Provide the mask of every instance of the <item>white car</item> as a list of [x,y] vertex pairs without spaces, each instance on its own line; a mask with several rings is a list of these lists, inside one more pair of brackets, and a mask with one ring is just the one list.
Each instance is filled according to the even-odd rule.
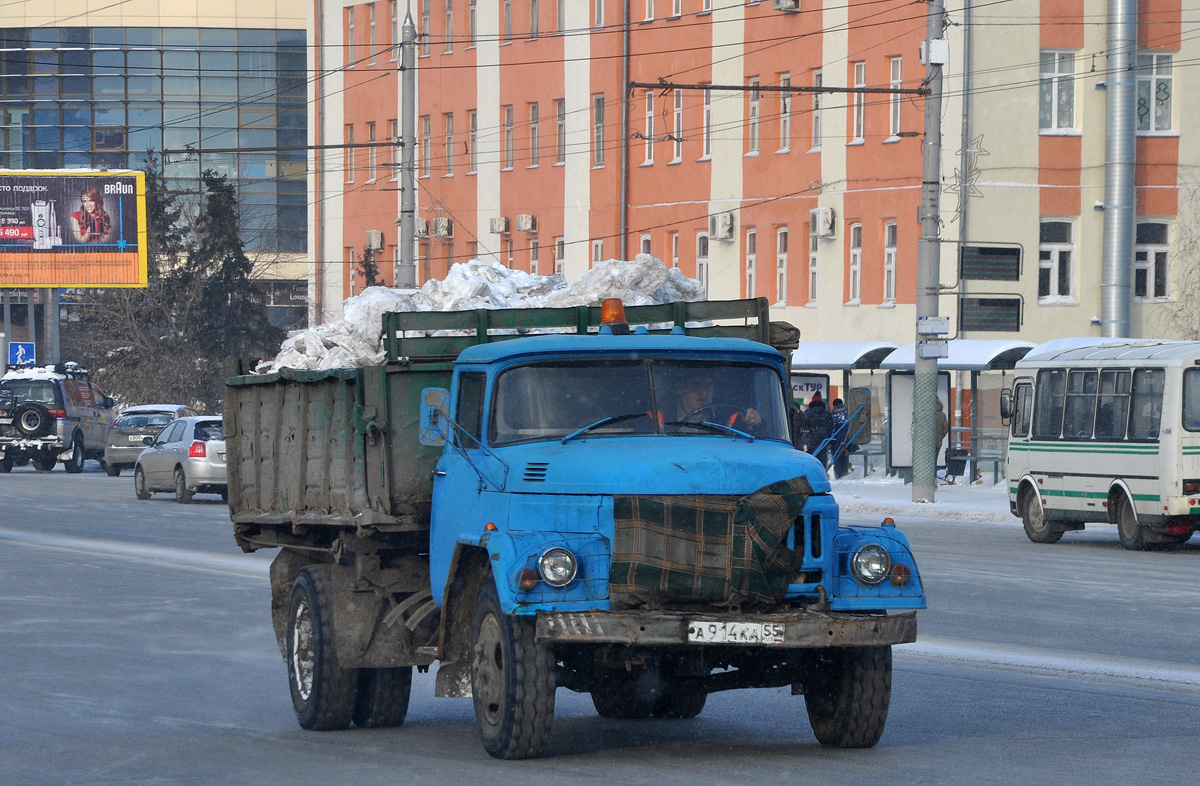
[[144,439],[147,446],[138,457],[134,469],[134,485],[137,498],[146,501],[153,493],[161,491],[174,491],[177,502],[190,503],[195,493],[215,493],[227,500],[226,461],[225,443],[222,437],[222,418],[218,416],[194,416],[178,418],[160,432],[157,437]]

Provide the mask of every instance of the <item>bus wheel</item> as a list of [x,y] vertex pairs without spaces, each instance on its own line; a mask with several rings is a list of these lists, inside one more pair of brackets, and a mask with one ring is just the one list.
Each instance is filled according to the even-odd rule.
[[1023,525],[1026,535],[1032,542],[1050,544],[1056,543],[1062,538],[1064,531],[1046,518],[1040,499],[1030,488],[1026,487],[1022,492],[1021,508]]
[[1147,545],[1144,529],[1139,525],[1132,505],[1127,496],[1122,494],[1119,499],[1117,514],[1117,524],[1121,545],[1128,550],[1144,550]]

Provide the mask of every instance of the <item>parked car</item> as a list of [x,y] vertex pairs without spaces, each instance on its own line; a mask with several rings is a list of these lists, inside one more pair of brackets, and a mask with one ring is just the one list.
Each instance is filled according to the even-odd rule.
[[222,437],[222,418],[218,416],[190,416],[176,419],[154,438],[144,437],[145,448],[137,458],[134,469],[135,492],[138,499],[147,500],[154,492],[174,490],[177,502],[189,503],[195,493],[216,493],[227,499],[225,442]]
[[110,427],[108,432],[102,465],[109,476],[119,476],[122,469],[133,468],[138,457],[145,448],[144,437],[155,437],[176,418],[199,415],[197,411],[188,406],[176,404],[150,404],[130,406],[124,409]]
[[9,369],[0,380],[0,472],[9,472],[15,464],[30,459],[38,470],[49,472],[61,458],[68,473],[81,473],[86,459],[103,459],[108,428],[114,417],[113,400],[91,382],[87,371],[75,363],[60,363],[52,366]]

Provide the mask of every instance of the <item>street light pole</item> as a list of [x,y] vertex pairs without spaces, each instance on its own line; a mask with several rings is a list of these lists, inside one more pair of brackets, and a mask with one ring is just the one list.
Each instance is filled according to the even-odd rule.
[[942,0],[928,0],[927,37],[923,44],[926,69],[925,86],[929,91],[925,99],[922,200],[919,214],[921,229],[917,258],[916,335],[914,366],[912,452],[912,501],[933,503],[936,489],[937,434],[938,356],[944,356],[945,342],[940,338],[928,341],[930,318],[938,315],[938,296],[940,273],[939,203],[941,183],[941,144],[942,68],[948,61],[948,49],[944,33],[944,5]]

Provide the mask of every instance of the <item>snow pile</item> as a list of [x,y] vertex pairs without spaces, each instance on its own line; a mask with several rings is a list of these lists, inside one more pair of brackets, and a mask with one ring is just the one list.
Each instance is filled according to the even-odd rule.
[[490,309],[597,305],[605,298],[619,297],[627,306],[702,300],[705,296],[704,286],[652,256],[640,254],[632,261],[608,260],[597,264],[577,281],[569,285],[561,275],[542,276],[508,268],[494,261],[473,260],[453,265],[444,280],[429,280],[417,292],[407,293],[384,287],[373,287],[345,301],[341,320],[290,334],[275,359],[258,364],[257,373],[270,373],[281,368],[317,370],[382,364],[387,356],[382,341],[382,314],[389,312],[418,311],[455,311],[482,308]]

